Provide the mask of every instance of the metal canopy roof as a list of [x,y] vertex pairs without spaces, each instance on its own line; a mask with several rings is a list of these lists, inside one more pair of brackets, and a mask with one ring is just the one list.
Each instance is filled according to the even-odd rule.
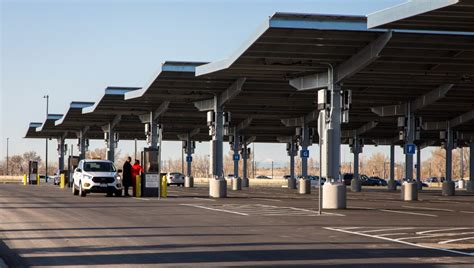
[[411,1],[389,8],[373,13],[368,15],[368,28],[410,29],[415,30],[450,31],[467,32],[474,32],[474,1],[470,0],[411,0]]
[[[416,114],[423,116],[424,122],[447,121],[474,110],[474,35],[459,33],[438,33],[397,30],[389,32],[379,29],[367,29],[366,17],[277,13],[268,19],[250,39],[234,54],[226,60],[209,64],[192,62],[166,62],[155,78],[144,88],[108,88],[104,96],[92,106],[83,108],[83,113],[70,120],[81,120],[100,127],[120,114],[122,118],[117,129],[121,134],[129,132],[131,138],[144,137],[142,124],[137,116],[157,110],[163,103],[170,102],[166,110],[158,119],[164,126],[164,139],[175,140],[179,136],[199,127],[199,133],[192,139],[199,140],[209,139],[205,113],[197,111],[193,102],[208,99],[223,92],[239,78],[246,78],[240,94],[226,104],[225,110],[232,113],[232,125],[237,126],[249,118],[253,118],[248,127],[242,130],[242,135],[257,137],[257,142],[276,142],[278,136],[289,136],[294,134],[294,127],[285,127],[281,120],[306,116],[316,109],[316,95],[314,91],[298,91],[289,84],[289,79],[327,71],[327,64],[338,66],[381,38],[389,37],[386,45],[375,59],[349,75],[343,82],[343,88],[354,90],[350,124],[342,124],[345,131],[361,129],[368,123],[378,121],[378,125],[362,134],[368,144],[376,141],[380,144],[394,143],[397,135],[396,117],[380,117],[371,111],[372,107],[400,104],[412,101],[446,84],[454,84],[445,97],[420,109]],[[462,124],[456,125],[455,130],[470,131],[474,130],[474,121],[465,116]],[[439,138],[438,131],[426,131],[422,133],[423,142],[428,143]],[[67,124],[70,119],[64,119],[61,124]],[[314,121],[309,126],[316,126]]]
[[[246,89],[225,107],[230,110],[241,111],[249,110],[253,113],[265,108],[265,112],[288,118],[305,115],[315,109],[316,96],[310,92],[297,92],[288,85],[288,79],[314,73],[326,72],[327,63],[337,66],[383,35],[388,31],[368,28],[364,17],[352,17],[279,13],[273,16],[234,54],[225,60],[197,67],[196,72],[198,76],[211,79],[225,79],[232,80],[241,77],[247,77]],[[391,38],[377,59],[344,81],[343,88],[353,89],[353,105],[350,112],[352,122],[343,125],[343,129],[356,129],[371,121],[380,121],[379,126],[364,134],[369,140],[397,137],[396,118],[379,117],[371,111],[371,107],[397,104],[409,102],[445,84],[455,84],[446,97],[420,110],[417,114],[423,116],[424,122],[449,120],[474,109],[474,36],[465,34],[416,32],[412,31],[393,31]],[[438,138],[439,134],[426,132],[422,135],[427,139]],[[470,125],[462,124],[463,129],[474,129],[474,123],[471,119]],[[275,102],[270,101],[275,97]]]
[[[199,127],[199,132],[192,138],[196,140],[209,140],[210,138],[206,120],[206,114],[203,112],[198,112],[194,105],[195,101],[212,98],[213,96],[222,92],[234,82],[232,79],[216,79],[200,78],[195,76],[195,68],[206,63],[198,62],[165,62],[162,66],[161,70],[149,84],[148,86],[139,91],[130,92],[125,95],[125,99],[130,105],[149,112],[154,110],[165,101],[170,101],[169,106],[165,113],[159,117],[159,123],[164,125],[164,133],[165,139],[177,139],[179,135],[185,134]],[[257,108],[247,107],[247,109],[232,114],[231,126],[237,126],[250,116],[254,117],[249,126],[242,130],[241,134],[248,137],[256,135],[257,141],[264,142],[277,142],[276,137],[280,135],[291,135],[294,131],[286,128],[281,125],[279,128],[264,120],[271,117],[275,121],[279,122],[280,116],[273,114],[275,111],[266,111],[260,107]],[[253,85],[253,88],[257,88],[262,85]],[[289,111],[278,111],[281,113],[286,113]],[[250,86],[246,82],[245,87]],[[265,101],[269,101],[268,97]]]

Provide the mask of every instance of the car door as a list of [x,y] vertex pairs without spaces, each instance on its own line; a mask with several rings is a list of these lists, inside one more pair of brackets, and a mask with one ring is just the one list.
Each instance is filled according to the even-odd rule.
[[[80,181],[82,177],[82,173],[80,172],[74,171],[73,176],[73,183],[77,186],[79,186],[79,181]],[[79,169],[83,170],[83,163],[85,163],[81,160],[79,163],[77,168],[76,169],[76,170]]]

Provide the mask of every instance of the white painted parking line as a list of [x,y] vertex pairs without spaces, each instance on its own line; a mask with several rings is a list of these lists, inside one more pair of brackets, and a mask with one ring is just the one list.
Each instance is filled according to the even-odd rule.
[[207,207],[198,205],[186,204],[180,204],[184,206],[189,206],[204,209],[214,211],[224,212],[228,213],[235,214],[243,216],[249,216],[249,214],[243,213],[232,211],[227,210],[223,209],[219,209]]
[[474,232],[466,232],[462,233],[456,233],[434,234],[428,235],[414,236],[399,238],[395,239],[397,240],[405,240],[422,239],[428,238],[443,237],[456,236],[470,234],[474,234]]
[[380,232],[388,231],[401,230],[414,229],[414,227],[400,227],[398,228],[391,228],[379,229],[364,231],[359,231],[362,233]]
[[[285,208],[295,210],[303,211],[313,213],[318,213],[318,212],[314,210],[310,210],[301,208],[289,207],[279,207],[267,205],[257,204],[258,205],[266,207],[283,208]],[[345,216],[344,214],[334,213],[326,212],[322,212],[322,214],[330,215],[341,216]]]
[[460,211],[461,213],[465,213],[474,214],[474,212],[472,211]]
[[374,208],[364,207],[350,206],[352,207],[348,207],[348,209],[356,209],[371,210],[377,210]]
[[427,207],[411,206],[403,206],[401,207],[408,208],[412,208],[422,210],[427,210],[440,211],[455,212],[455,210],[448,209],[434,208]]
[[452,228],[438,229],[428,230],[426,231],[416,232],[416,234],[421,235],[429,233],[439,232],[452,231],[457,230],[461,230],[470,229],[468,228],[462,227],[458,227],[456,228]]
[[389,241],[395,243],[399,243],[416,247],[429,249],[452,253],[457,254],[468,256],[474,256],[474,253],[463,252],[461,251],[449,249],[442,248],[438,248],[426,245],[422,245],[414,243],[403,241],[399,241],[401,240],[375,235],[365,234],[360,232],[356,232],[338,228],[324,227],[323,228],[325,229],[340,232],[356,235],[385,240],[385,241]]
[[215,200],[214,199],[206,198],[196,197],[192,197],[195,199],[208,201],[212,201],[215,202]]
[[401,235],[405,235],[409,233],[389,233],[387,234],[377,234],[377,236],[384,237],[388,236]]
[[152,199],[143,198],[139,197],[133,197],[133,199],[140,200],[144,200],[148,201]]
[[266,201],[278,202],[282,202],[282,200],[274,199],[259,198],[253,198],[251,199]]
[[467,240],[474,240],[474,237],[464,237],[466,238],[461,238],[457,239],[447,240],[438,242],[438,244],[446,244],[454,242],[462,241]]
[[435,217],[439,217],[436,215],[423,213],[419,213],[403,211],[394,210],[384,209],[379,210],[381,211],[393,213],[405,214],[414,215],[422,216]]

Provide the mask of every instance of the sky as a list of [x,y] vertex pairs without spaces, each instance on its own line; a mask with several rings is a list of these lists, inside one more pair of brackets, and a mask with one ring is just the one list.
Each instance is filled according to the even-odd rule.
[[[1,0],[1,34],[0,153],[2,160],[6,155],[6,139],[9,138],[10,155],[36,150],[44,160],[45,140],[24,139],[29,122],[43,122],[45,118],[46,102],[43,96],[49,94],[49,113],[65,113],[71,101],[98,101],[107,86],[122,86],[143,87],[157,74],[162,63],[169,60],[196,61],[216,61],[228,57],[271,15],[276,12],[320,13],[327,14],[365,15],[404,2],[403,0],[250,0],[171,0],[165,1],[153,0],[89,0],[23,1]],[[288,160],[284,144],[257,144],[255,146],[255,161],[284,165]],[[180,142],[165,142],[163,146],[163,159],[181,157]],[[366,157],[375,152],[390,153],[387,146],[366,146],[363,153]],[[134,146],[133,141],[119,141],[119,148],[122,154],[133,154]],[[196,154],[205,155],[209,153],[209,144],[204,142],[197,145]],[[57,160],[56,141],[51,141],[49,147],[49,159]],[[342,162],[350,161],[352,157],[347,146],[342,147]],[[106,147],[103,141],[91,141],[90,149]],[[317,146],[310,146],[310,156],[319,155]],[[396,154],[397,161],[402,161],[402,151],[397,147]],[[67,144],[75,144],[77,140],[68,140]],[[429,153],[422,153],[422,159],[428,157]],[[144,142],[139,142],[138,147],[145,147]],[[226,143],[224,151],[230,150]]]

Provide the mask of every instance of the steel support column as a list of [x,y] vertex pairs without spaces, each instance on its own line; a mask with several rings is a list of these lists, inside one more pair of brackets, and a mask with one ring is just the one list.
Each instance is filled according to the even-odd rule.
[[453,181],[452,180],[452,152],[454,144],[453,132],[449,123],[448,121],[446,132],[447,137],[445,145],[446,155],[446,166],[445,171],[446,169],[445,179],[447,179],[443,182],[442,191],[442,195],[447,196],[451,196],[455,194],[455,186]]
[[150,141],[150,148],[157,149],[158,147],[158,122],[157,122],[158,120],[153,117],[155,117],[153,113],[154,112],[150,112],[150,118],[149,122],[150,126],[150,136],[151,134]]
[[353,168],[354,166],[353,178],[351,181],[351,190],[354,192],[360,192],[361,190],[361,185],[359,173],[359,155],[361,152],[361,143],[358,137],[356,136],[355,135],[354,140],[352,146],[352,151],[354,159],[353,160]]
[[295,167],[295,157],[297,154],[298,150],[298,146],[296,142],[295,141],[294,137],[290,137],[290,141],[288,143],[288,148],[287,152],[289,157],[290,157],[290,178],[288,178],[288,180],[287,185],[289,189],[296,189]]
[[395,145],[391,144],[393,145],[390,145],[390,178],[387,185],[388,191],[396,191],[397,187],[395,180]]
[[344,183],[341,183],[340,172],[341,158],[340,160],[341,142],[341,98],[342,92],[339,84],[336,83],[335,75],[333,69],[329,67],[328,72],[329,77],[328,90],[328,94],[330,94],[330,101],[329,108],[321,111],[320,121],[322,120],[322,127],[320,135],[322,134],[322,157],[321,161],[323,170],[323,177],[325,174],[327,180],[323,187],[323,202],[322,207],[326,209],[341,209],[346,208],[346,187]]
[[239,176],[239,162],[238,157],[239,159],[240,141],[240,135],[239,137],[236,131],[234,133],[233,150],[233,154],[234,170],[233,175],[234,173],[234,178],[238,178]]
[[390,180],[393,181],[395,180],[395,145],[390,145]]
[[66,138],[62,137],[58,139],[59,151],[58,149],[59,161],[59,170],[62,171],[64,170],[64,166],[65,146],[65,139]]
[[193,151],[192,147],[192,143],[190,135],[188,135],[187,140],[186,148],[187,164],[187,176],[192,176],[192,161],[188,161],[191,160],[192,160],[192,151]]
[[107,160],[114,162],[115,160],[115,132],[113,128],[109,122],[108,131],[108,135],[107,154]]
[[[308,146],[310,143],[309,138],[310,140],[309,132],[309,128],[308,128],[305,123],[302,128],[302,136],[301,149],[302,151],[306,151],[308,150]],[[301,162],[301,176],[305,179],[309,178],[308,177],[308,157],[301,155],[300,154]]]
[[422,189],[421,174],[421,150],[422,150],[421,146],[417,145],[417,153],[416,158],[417,156],[416,174],[416,180],[418,188],[418,190],[420,190]]

